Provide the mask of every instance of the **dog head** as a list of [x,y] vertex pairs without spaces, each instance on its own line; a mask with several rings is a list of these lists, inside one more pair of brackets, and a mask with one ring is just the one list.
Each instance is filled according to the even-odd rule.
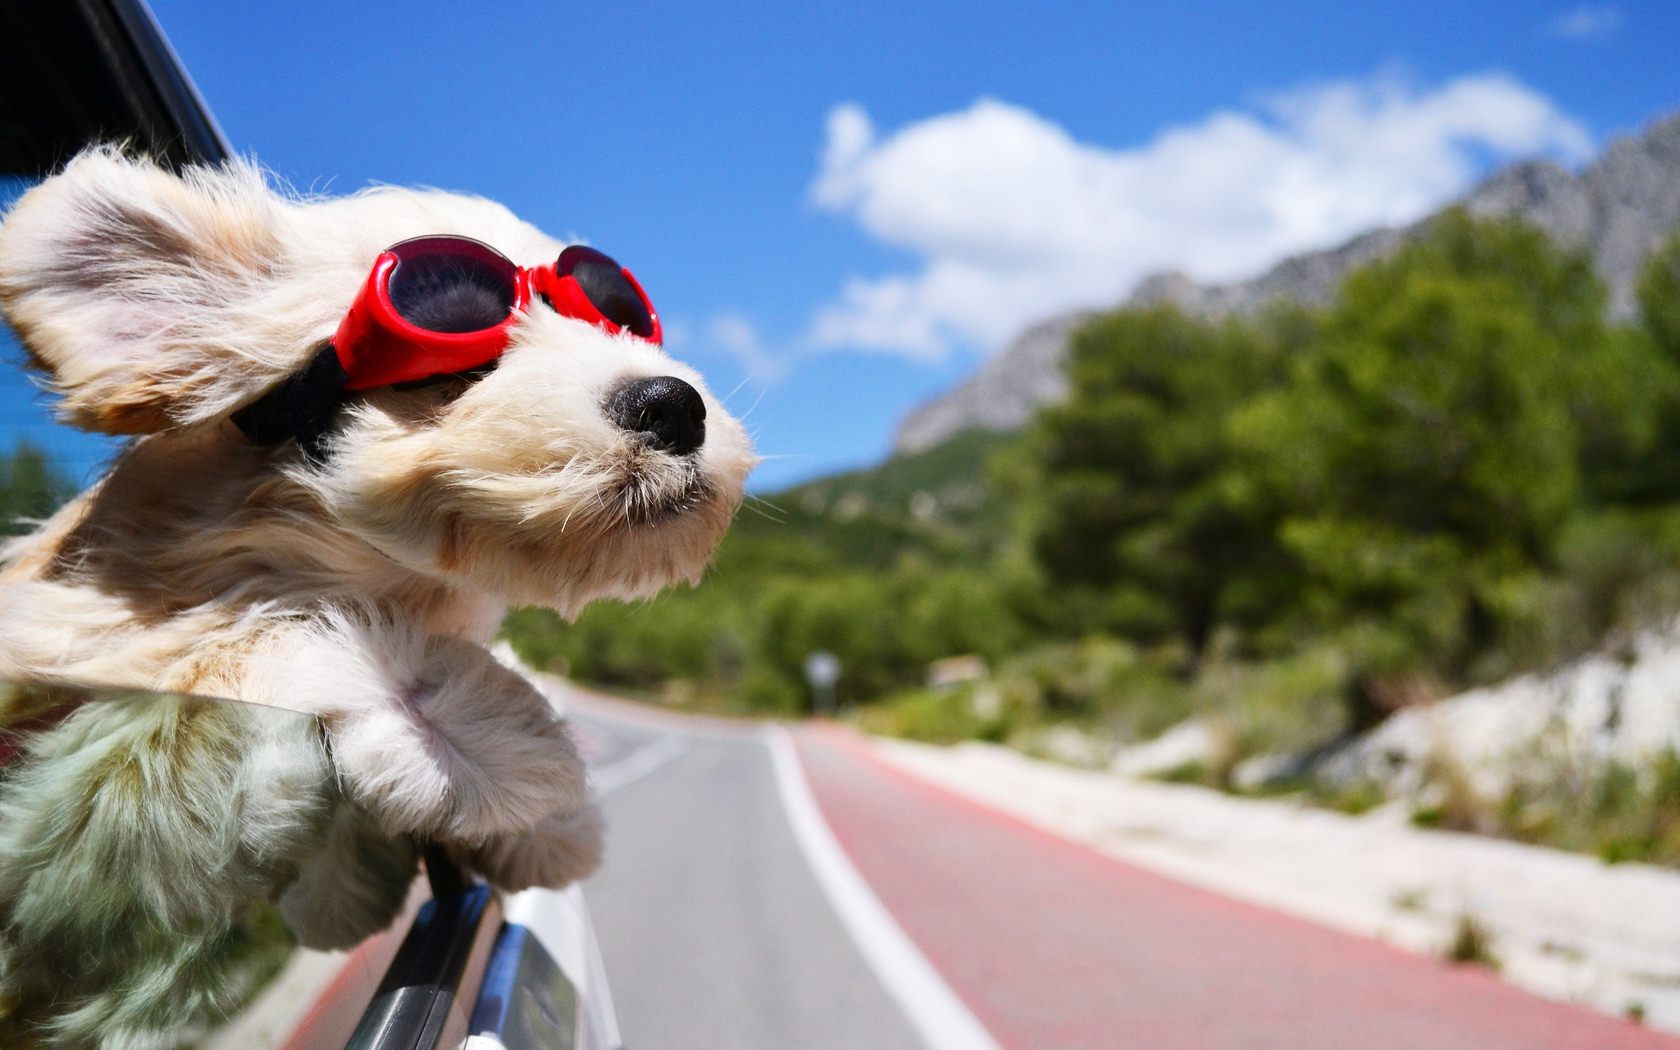
[[642,597],[678,580],[696,581],[738,505],[753,455],[743,430],[708,391],[700,376],[649,342],[562,315],[540,300],[514,319],[506,349],[487,371],[355,394],[336,409],[313,459],[289,441],[269,451],[240,448],[228,419],[304,369],[334,332],[383,248],[412,237],[443,233],[476,238],[526,267],[552,262],[563,246],[490,201],[461,195],[383,188],[332,200],[295,200],[273,192],[257,169],[238,163],[175,174],[106,149],[84,154],[23,197],[0,227],[0,303],[59,398],[61,415],[77,426],[115,434],[161,435],[222,429],[233,458],[307,492],[325,530],[360,541],[413,572],[514,602],[550,605],[570,614],[595,597]]

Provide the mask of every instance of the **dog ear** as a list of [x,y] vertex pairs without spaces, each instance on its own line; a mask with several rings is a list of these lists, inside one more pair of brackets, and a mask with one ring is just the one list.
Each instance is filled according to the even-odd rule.
[[47,372],[66,421],[88,429],[118,434],[146,433],[213,418],[249,400],[290,372],[307,353],[294,310],[289,316],[272,298],[286,268],[281,233],[290,204],[270,189],[260,171],[243,161],[175,173],[105,146],[88,151],[23,196],[0,226],[0,306],[20,335],[34,365]]

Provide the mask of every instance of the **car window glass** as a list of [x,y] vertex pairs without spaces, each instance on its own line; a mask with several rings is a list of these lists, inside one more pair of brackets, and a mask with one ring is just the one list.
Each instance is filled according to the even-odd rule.
[[[296,1025],[299,1006],[317,1000],[345,967],[343,952],[301,952],[299,944],[345,949],[394,924],[414,892],[415,847],[382,836],[340,795],[321,727],[312,716],[273,708],[187,696],[0,683],[0,1045],[278,1046]],[[343,888],[380,897],[370,909]],[[285,995],[264,995],[284,971]],[[40,1043],[42,1032],[58,1032],[58,1042]]]

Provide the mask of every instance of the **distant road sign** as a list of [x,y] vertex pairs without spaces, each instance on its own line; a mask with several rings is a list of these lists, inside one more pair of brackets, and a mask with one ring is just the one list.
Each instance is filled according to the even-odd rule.
[[824,689],[832,689],[840,677],[841,665],[838,657],[828,651],[814,651],[807,656],[804,665],[805,676],[813,687]]
[[819,650],[809,654],[804,663],[804,671],[813,693],[813,710],[820,713],[833,713],[837,708],[834,688],[840,676],[841,664],[837,656],[829,652]]

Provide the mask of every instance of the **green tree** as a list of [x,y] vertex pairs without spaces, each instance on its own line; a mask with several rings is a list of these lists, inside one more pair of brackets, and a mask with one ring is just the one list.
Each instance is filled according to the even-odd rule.
[[[802,704],[807,692],[803,670],[807,657],[818,649],[836,654],[843,669],[836,693],[843,703],[873,700],[915,677],[915,661],[906,659],[899,641],[899,613],[886,582],[873,574],[846,573],[808,580],[784,579],[770,586],[758,614],[754,658],[760,678],[773,678],[779,685],[779,694]],[[766,697],[773,694],[760,682],[759,687]]]
[[1272,562],[1270,529],[1247,487],[1230,474],[1229,418],[1236,408],[1276,381],[1280,373],[1279,343],[1256,326],[1235,322],[1209,324],[1168,306],[1102,315],[1074,334],[1068,359],[1069,397],[1040,415],[1032,433],[1036,462],[1028,526],[1035,558],[1075,619],[1091,610],[1090,594],[1104,593],[1103,613],[1110,625],[1135,637],[1180,639],[1194,665],[1243,582]]
[[1680,231],[1669,237],[1648,259],[1643,269],[1637,292],[1643,324],[1661,352],[1672,362],[1680,363]]
[[1497,641],[1512,600],[1551,559],[1556,537],[1582,498],[1581,457],[1585,435],[1617,400],[1602,381],[1613,345],[1602,329],[1604,291],[1583,254],[1557,251],[1540,232],[1513,222],[1478,221],[1456,211],[1437,220],[1425,236],[1394,256],[1350,274],[1316,344],[1296,359],[1289,383],[1247,407],[1236,425],[1247,465],[1283,511],[1277,535],[1302,571],[1290,608],[1280,609],[1280,637],[1333,636],[1353,662],[1349,698],[1352,729],[1374,722],[1419,677],[1463,678],[1477,656]]
[[1595,499],[1601,503],[1661,506],[1680,500],[1680,457],[1673,453],[1680,445],[1680,233],[1670,238],[1647,259],[1637,290],[1641,324],[1609,331],[1613,354],[1601,355],[1604,371],[1601,388],[1617,392],[1599,411],[1584,457]]
[[32,522],[47,518],[74,494],[74,486],[41,449],[26,441],[20,443],[8,454],[0,457],[0,534],[20,535],[31,530]]

